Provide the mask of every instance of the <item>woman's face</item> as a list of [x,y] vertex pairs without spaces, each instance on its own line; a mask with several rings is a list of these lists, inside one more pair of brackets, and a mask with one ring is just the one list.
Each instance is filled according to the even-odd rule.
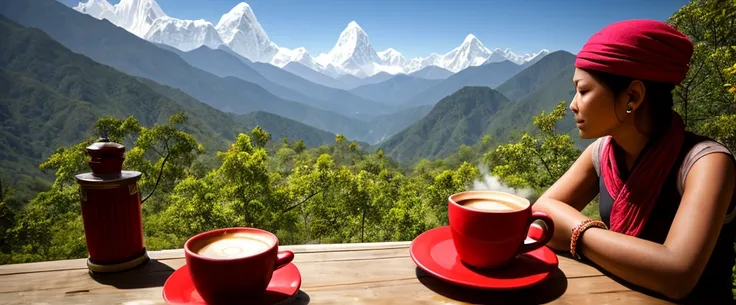
[[613,130],[620,126],[623,120],[626,116],[626,94],[621,94],[621,98],[616,98],[611,90],[586,71],[576,68],[573,79],[576,91],[569,108],[573,112],[579,131],[580,137],[584,139],[592,139],[597,138],[611,134]]

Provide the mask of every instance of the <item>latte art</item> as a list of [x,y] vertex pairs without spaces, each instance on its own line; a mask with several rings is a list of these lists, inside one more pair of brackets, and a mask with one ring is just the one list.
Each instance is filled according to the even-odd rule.
[[270,245],[251,235],[240,233],[236,233],[232,234],[227,234],[215,239],[210,240],[207,244],[197,251],[197,254],[208,257],[215,258],[237,258],[250,256],[264,252],[270,248]]

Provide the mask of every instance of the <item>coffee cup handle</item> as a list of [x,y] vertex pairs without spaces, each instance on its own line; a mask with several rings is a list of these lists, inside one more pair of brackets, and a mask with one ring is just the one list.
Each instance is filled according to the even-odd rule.
[[545,245],[552,239],[554,232],[554,224],[552,220],[549,216],[544,213],[540,212],[533,212],[532,216],[529,218],[528,229],[529,230],[533,222],[537,220],[541,220],[545,225],[542,229],[542,235],[540,239],[534,242],[522,244],[518,250],[518,254],[526,253],[537,249]]
[[285,266],[291,262],[294,258],[294,254],[293,252],[288,250],[283,250],[285,251],[278,251],[275,265],[274,270],[276,270]]

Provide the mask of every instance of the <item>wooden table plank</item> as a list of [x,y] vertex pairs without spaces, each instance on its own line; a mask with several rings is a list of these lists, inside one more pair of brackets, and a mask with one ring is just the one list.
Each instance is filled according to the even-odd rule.
[[[478,292],[449,285],[430,276],[418,269],[409,256],[408,243],[398,243],[284,246],[296,252],[294,263],[301,270],[303,283],[300,295],[292,304],[438,304],[515,303],[530,303],[619,304],[657,304],[666,303],[629,289],[601,274],[597,269],[564,257],[560,257],[560,271],[543,283],[532,288],[515,292]],[[75,260],[16,265],[0,266],[0,304],[163,304],[161,290],[165,281],[174,270],[184,265],[183,250],[169,250],[149,253],[153,260],[140,268],[120,274],[92,279],[88,273],[83,260]]]

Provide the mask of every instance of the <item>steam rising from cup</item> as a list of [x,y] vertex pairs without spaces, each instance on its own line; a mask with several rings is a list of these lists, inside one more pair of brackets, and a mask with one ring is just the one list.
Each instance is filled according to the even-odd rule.
[[499,178],[490,174],[486,166],[482,165],[478,168],[481,174],[481,178],[474,181],[473,185],[472,190],[477,191],[485,190],[505,192],[509,193],[528,199],[531,203],[535,202],[538,196],[531,188],[524,188],[518,189],[510,187],[502,183]]

